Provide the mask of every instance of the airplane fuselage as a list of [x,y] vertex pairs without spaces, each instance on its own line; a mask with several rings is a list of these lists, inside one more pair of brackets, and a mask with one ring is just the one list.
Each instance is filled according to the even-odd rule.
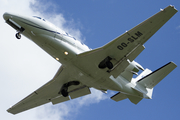
[[[80,42],[73,37],[69,35],[69,34],[58,28],[44,19],[43,19],[39,17],[28,17],[7,13],[4,14],[4,19],[6,20],[10,19],[20,26],[25,30],[20,33],[21,34],[22,34],[31,40],[35,43],[50,55],[64,66],[69,67],[73,70],[75,74],[79,74],[78,78],[73,78],[76,80],[81,80],[80,82],[84,84],[89,85],[88,87],[94,86],[93,87],[100,90],[105,91],[108,89],[118,91],[128,92],[126,91],[131,92],[128,85],[126,86],[129,83],[125,79],[117,83],[117,82],[110,79],[110,75],[108,74],[105,76],[98,75],[98,77],[89,75],[90,74],[86,73],[73,62],[76,58],[78,54],[85,52],[90,50],[90,48]],[[127,88],[128,89],[125,89],[125,85]],[[122,90],[122,86],[124,86],[123,88]]]

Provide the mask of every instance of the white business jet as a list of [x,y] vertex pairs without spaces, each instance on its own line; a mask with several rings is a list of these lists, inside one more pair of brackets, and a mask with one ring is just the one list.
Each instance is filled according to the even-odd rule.
[[[144,98],[148,99],[152,99],[153,88],[165,77],[172,71],[177,67],[173,62],[170,62],[158,69],[153,72],[148,69],[144,69],[141,65],[133,60],[146,48],[142,45],[165,24],[177,11],[174,7],[170,5],[153,16],[113,40],[105,45],[96,49],[90,49],[86,46],[67,33],[46,21],[46,20],[36,16],[32,17],[27,17],[15,14],[8,13],[4,13],[3,17],[7,23],[17,31],[16,38],[20,39],[22,35],[30,39],[50,55],[56,60],[62,64],[54,77],[50,81],[16,104],[7,110],[9,113],[16,114],[21,112],[44,104],[52,101],[52,104],[56,104],[83,96],[91,93],[90,88],[94,88],[101,91],[105,93],[109,90],[117,91],[119,92],[110,98],[115,101],[120,101],[128,98],[132,103],[137,104]],[[132,78],[134,74],[138,76],[136,78]],[[139,75],[137,74],[142,69],[142,73]]]

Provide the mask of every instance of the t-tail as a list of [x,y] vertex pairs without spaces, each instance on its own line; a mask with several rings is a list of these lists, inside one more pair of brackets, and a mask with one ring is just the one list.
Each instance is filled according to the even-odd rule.
[[151,70],[147,69],[146,69],[138,76],[134,79],[134,77],[131,81],[131,83],[135,85],[131,87],[135,94],[129,94],[121,92],[120,92],[110,98],[116,101],[124,100],[124,99],[128,98],[132,103],[136,104],[140,102],[143,98],[150,99],[152,99],[153,89],[156,85],[172,71],[178,66],[172,62],[170,62],[165,65],[161,67],[153,72]]

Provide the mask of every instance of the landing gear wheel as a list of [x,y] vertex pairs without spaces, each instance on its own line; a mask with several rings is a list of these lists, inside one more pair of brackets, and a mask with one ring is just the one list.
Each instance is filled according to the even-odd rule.
[[68,94],[67,90],[63,89],[62,88],[61,93],[65,98],[66,96],[67,98]]
[[101,69],[108,68],[108,69],[112,69],[113,67],[113,65],[111,61],[113,59],[111,57],[107,56],[104,60],[99,63],[98,67]]
[[70,87],[72,85],[79,85],[81,83],[78,81],[71,81],[67,83],[66,83],[63,85],[58,93],[59,95],[60,93],[63,97],[67,97],[69,95],[68,91],[68,87]]
[[108,69],[112,69],[113,68],[113,64],[109,61],[108,62],[107,60],[106,65]]
[[15,35],[17,39],[21,39],[21,35],[22,34],[18,33]]

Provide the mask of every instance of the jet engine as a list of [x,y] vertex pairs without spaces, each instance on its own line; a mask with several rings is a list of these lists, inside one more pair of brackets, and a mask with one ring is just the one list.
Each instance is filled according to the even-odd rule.
[[144,72],[144,68],[138,63],[134,61],[130,62],[128,59],[129,64],[130,63],[128,67],[127,66],[126,70],[131,72],[136,75],[138,75],[139,70],[143,70]]

